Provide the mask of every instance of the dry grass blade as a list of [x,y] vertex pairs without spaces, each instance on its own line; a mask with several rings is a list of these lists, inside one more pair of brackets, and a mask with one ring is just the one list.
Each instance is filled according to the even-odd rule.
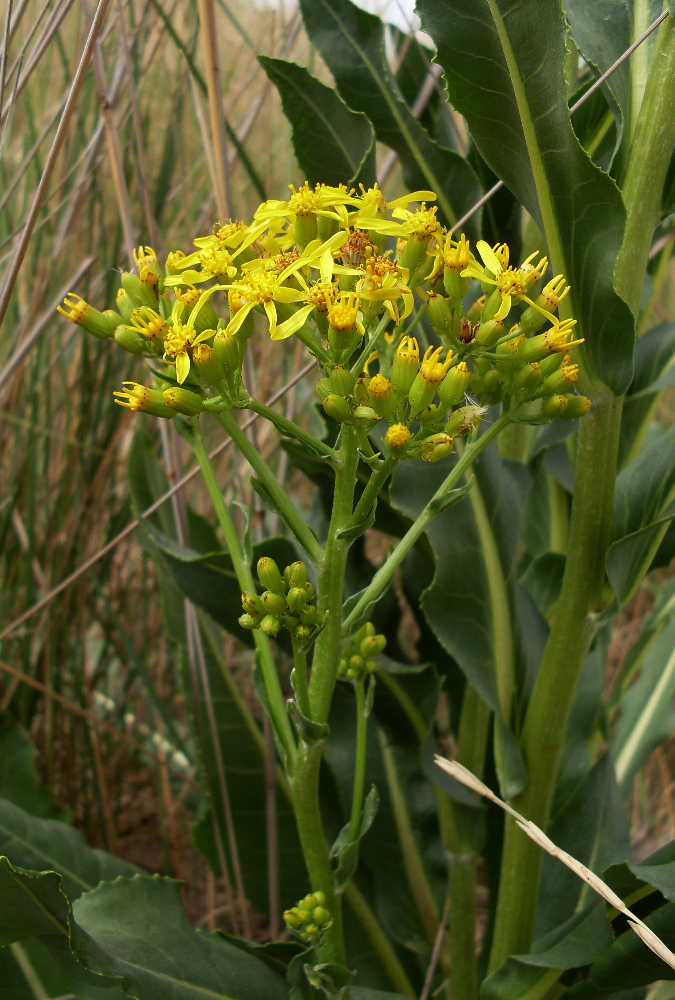
[[12,294],[50,181],[83,83],[96,41],[103,25],[111,0],[100,0],[73,79],[63,113],[30,208],[24,224],[22,234],[6,278],[0,299],[0,329],[4,322]]
[[521,829],[546,852],[563,863],[615,909],[626,917],[631,928],[658,957],[675,970],[675,955],[655,933],[626,907],[621,898],[597,875],[569,854],[555,845],[540,828],[520,814],[497,796],[481,781],[467,769],[457,762],[453,762],[436,755],[435,762],[452,777],[476,793],[488,799],[511,815]]
[[212,150],[215,167],[215,190],[217,211],[221,219],[234,218],[234,213],[227,152],[225,118],[220,80],[220,73],[217,40],[214,0],[198,0],[200,27],[204,55],[211,127]]

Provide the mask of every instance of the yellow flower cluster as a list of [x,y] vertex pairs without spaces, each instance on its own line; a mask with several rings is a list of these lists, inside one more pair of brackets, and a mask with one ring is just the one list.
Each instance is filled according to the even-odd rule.
[[567,352],[582,341],[572,339],[573,320],[559,322],[555,312],[570,290],[561,274],[544,284],[548,263],[536,253],[517,266],[509,264],[509,247],[477,242],[475,255],[463,233],[456,239],[438,220],[432,191],[417,191],[388,203],[378,187],[356,190],[305,183],[285,201],[271,200],[259,206],[249,225],[239,220],[215,225],[211,234],[195,239],[193,252],[171,251],[162,268],[152,247],[142,247],[134,254],[138,274],[123,273],[115,310],[100,312],[72,294],[58,311],[99,338],[112,338],[128,352],[149,357],[163,384],[150,390],[131,382],[116,397],[119,405],[165,417],[179,412],[191,417],[203,409],[247,405],[240,372],[246,345],[254,330],[254,315],[261,315],[273,342],[298,336],[324,370],[317,389],[327,413],[336,420],[372,426],[384,418],[389,425],[380,438],[390,453],[436,461],[450,451],[453,438],[472,429],[484,407],[499,402],[511,410],[529,403],[528,419],[541,420],[582,415],[590,404],[571,392],[578,370]]

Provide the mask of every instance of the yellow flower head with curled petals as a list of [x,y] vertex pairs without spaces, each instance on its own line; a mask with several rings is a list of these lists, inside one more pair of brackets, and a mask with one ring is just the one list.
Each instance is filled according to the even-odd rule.
[[558,321],[550,312],[531,300],[526,293],[536,280],[542,276],[546,269],[548,259],[542,258],[536,265],[533,260],[538,256],[536,252],[530,255],[519,268],[508,267],[508,246],[500,245],[493,249],[484,241],[478,241],[476,247],[484,265],[483,269],[475,259],[460,273],[464,277],[473,278],[496,287],[501,296],[501,304],[493,319],[500,321],[508,315],[514,298],[527,302],[554,324]]

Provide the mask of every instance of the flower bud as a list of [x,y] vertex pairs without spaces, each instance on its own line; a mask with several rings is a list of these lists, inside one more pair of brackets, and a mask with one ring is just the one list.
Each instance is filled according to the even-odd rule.
[[439,388],[439,396],[442,408],[446,410],[450,407],[459,404],[463,399],[468,387],[471,374],[467,365],[465,362],[461,362],[449,370]]
[[318,623],[319,617],[316,606],[311,605],[306,605],[305,607],[296,609],[296,614],[298,618],[303,625],[314,625]]
[[364,658],[357,654],[352,654],[354,655],[350,656],[348,661],[350,669],[358,673],[365,669],[365,663]]
[[124,322],[123,318],[119,313],[112,310],[101,312],[92,307],[83,299],[74,293],[69,293],[64,300],[64,307],[58,305],[57,312],[99,339],[111,339],[117,327]]
[[307,603],[308,597],[303,587],[293,587],[288,591],[287,598],[287,603],[290,610],[293,611],[304,608]]
[[327,415],[337,422],[341,423],[351,419],[352,415],[352,411],[350,406],[344,398],[331,392],[323,401],[323,407]]
[[475,335],[476,342],[482,346],[488,348],[494,346],[504,333],[504,324],[502,320],[492,319],[481,323]]
[[399,258],[399,266],[409,270],[409,287],[413,289],[428,277],[433,267],[433,258],[426,253],[430,240],[428,235],[411,234],[406,241]]
[[354,419],[365,422],[377,420],[379,417],[377,412],[372,407],[363,405],[359,405],[354,409],[353,414]]
[[274,637],[278,634],[280,627],[280,623],[277,617],[273,615],[266,615],[260,623],[260,628],[263,633],[269,637]]
[[427,407],[433,400],[452,363],[452,352],[448,352],[445,361],[440,360],[443,349],[429,347],[422,360],[419,371],[414,380],[408,394],[408,398],[411,408],[411,413],[413,417]]
[[122,287],[127,294],[134,308],[146,306],[156,309],[158,305],[158,300],[155,288],[142,282],[138,276],[130,272],[123,272],[121,276],[121,283]]
[[187,416],[193,416],[203,411],[203,400],[201,396],[191,391],[181,387],[172,387],[164,391],[163,395],[165,403],[172,409]]
[[446,457],[451,453],[453,446],[453,437],[446,433],[440,432],[429,437],[422,442],[422,456],[423,460],[431,463],[436,462]]
[[541,410],[542,414],[546,419],[551,420],[562,417],[567,408],[568,402],[564,395],[557,394],[548,396],[542,398]]
[[259,627],[260,623],[260,619],[251,615],[252,614],[245,613],[240,616],[238,620],[241,627],[247,630],[253,630]]
[[485,324],[497,316],[502,308],[503,300],[502,295],[499,289],[495,289],[489,296],[485,302],[481,316],[481,323]]
[[391,383],[387,378],[380,374],[376,374],[370,381],[368,385],[368,398],[371,406],[380,417],[390,417],[398,405],[398,399]]
[[314,388],[317,394],[322,401],[326,399],[332,392],[332,386],[329,378],[321,378]]
[[196,345],[192,352],[192,362],[201,380],[208,386],[216,386],[225,379],[226,373],[220,360],[213,349],[207,344],[203,342]]
[[480,422],[482,415],[486,412],[486,408],[472,405],[468,405],[454,411],[451,415],[445,426],[445,430],[447,434],[454,437],[458,437],[467,435],[477,427]]
[[530,362],[543,360],[552,353],[556,352],[565,354],[572,347],[583,343],[583,339],[575,340],[567,340],[576,321],[565,321],[547,332],[527,339],[518,346],[518,353],[523,360]]
[[302,561],[296,561],[287,568],[289,572],[289,581],[292,587],[304,587],[308,582],[308,575],[307,568]]
[[243,610],[247,613],[259,619],[264,616],[265,613],[262,602],[259,596],[253,593],[245,591],[242,595],[241,601]]
[[478,298],[471,306],[467,312],[466,315],[467,320],[473,325],[478,323],[481,319],[486,300],[484,295]]
[[475,338],[479,324],[473,325],[466,317],[462,317],[459,323],[459,327],[458,336],[461,343],[466,345],[472,342]]
[[453,318],[453,310],[449,300],[443,296],[430,291],[427,303],[427,312],[432,328],[441,335],[447,336],[452,332]]
[[542,376],[541,365],[536,362],[531,364],[524,364],[516,373],[513,380],[513,385],[514,391],[520,391],[534,388],[540,383]]
[[428,424],[438,420],[439,407],[434,403],[432,403],[419,413],[417,417],[421,424]]
[[150,343],[145,337],[132,327],[123,324],[117,327],[114,334],[114,339],[117,344],[129,353],[139,355],[152,353]]
[[116,295],[116,304],[117,310],[122,317],[124,321],[129,322],[133,311],[135,307],[134,304],[127,293],[124,288],[119,288]]
[[563,419],[575,419],[583,416],[588,413],[591,407],[591,401],[587,397],[580,395],[568,394],[564,397],[567,402],[567,406],[563,415]]
[[402,396],[407,395],[414,381],[419,369],[419,346],[416,338],[403,337],[394,354],[391,371],[390,380],[395,390]]
[[383,651],[387,643],[385,635],[372,635],[364,638],[360,643],[359,650],[362,657],[367,658],[379,655]]
[[445,290],[452,300],[458,301],[462,299],[468,289],[470,279],[461,277],[461,272],[466,269],[471,259],[471,255],[468,242],[462,233],[458,241],[453,240],[450,233],[445,242],[443,254],[444,266],[443,282]]
[[384,440],[388,451],[394,455],[402,455],[407,449],[411,440],[411,434],[407,427],[399,423],[390,426],[387,431]]
[[224,330],[219,330],[215,334],[213,341],[213,352],[220,363],[227,377],[231,378],[238,372],[240,365],[240,346],[237,338],[233,333],[228,333]]
[[328,379],[332,392],[343,397],[349,396],[353,391],[355,381],[349,370],[341,366],[336,366],[332,371]]
[[543,359],[540,363],[541,370],[544,377],[547,377],[560,369],[565,364],[570,364],[570,356],[559,353],[554,353]]
[[285,599],[286,589],[282,576],[276,563],[271,557],[262,557],[258,560],[257,567],[257,574],[261,586],[279,596]]
[[559,369],[548,376],[543,383],[542,388],[545,393],[564,393],[568,392],[577,380],[579,373],[579,366],[572,364],[563,364]]
[[271,591],[267,590],[261,596],[260,600],[265,614],[280,615],[284,613],[287,607],[285,598]]

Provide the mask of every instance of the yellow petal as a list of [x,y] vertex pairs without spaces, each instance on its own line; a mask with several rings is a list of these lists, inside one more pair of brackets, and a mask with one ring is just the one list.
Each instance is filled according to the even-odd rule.
[[273,296],[274,300],[283,303],[292,303],[306,300],[307,294],[300,289],[296,289],[286,286],[278,286],[274,291]]
[[387,203],[387,207],[391,209],[398,207],[403,207],[412,202],[424,202],[435,201],[437,197],[436,193],[432,191],[419,190],[408,194]]
[[186,325],[189,330],[193,329],[195,320],[201,309],[213,293],[220,290],[227,290],[233,286],[229,285],[216,285],[204,291],[193,308],[191,312]]
[[228,324],[226,331],[233,334],[239,330],[248,315],[254,307],[254,302],[248,302],[238,310]]
[[478,251],[487,269],[491,271],[495,276],[499,275],[503,270],[502,266],[491,247],[486,242],[481,240],[476,245]]
[[500,321],[506,317],[510,311],[512,300],[511,296],[503,292],[500,306],[494,317],[495,320]]
[[533,307],[550,322],[556,327],[559,323],[559,319],[549,311],[542,307],[525,295],[523,295],[518,297]]
[[190,360],[187,352],[181,352],[176,356],[175,363],[177,380],[179,384],[182,384],[188,377],[190,369]]
[[295,313],[281,324],[277,325],[274,333],[270,339],[277,341],[286,339],[302,328],[314,308],[311,304],[302,307]]
[[264,309],[269,322],[270,334],[273,340],[277,327],[277,314],[276,307],[273,301],[264,303]]
[[334,258],[330,249],[326,249],[322,255],[320,261],[320,277],[323,282],[331,282],[333,277],[335,262]]

